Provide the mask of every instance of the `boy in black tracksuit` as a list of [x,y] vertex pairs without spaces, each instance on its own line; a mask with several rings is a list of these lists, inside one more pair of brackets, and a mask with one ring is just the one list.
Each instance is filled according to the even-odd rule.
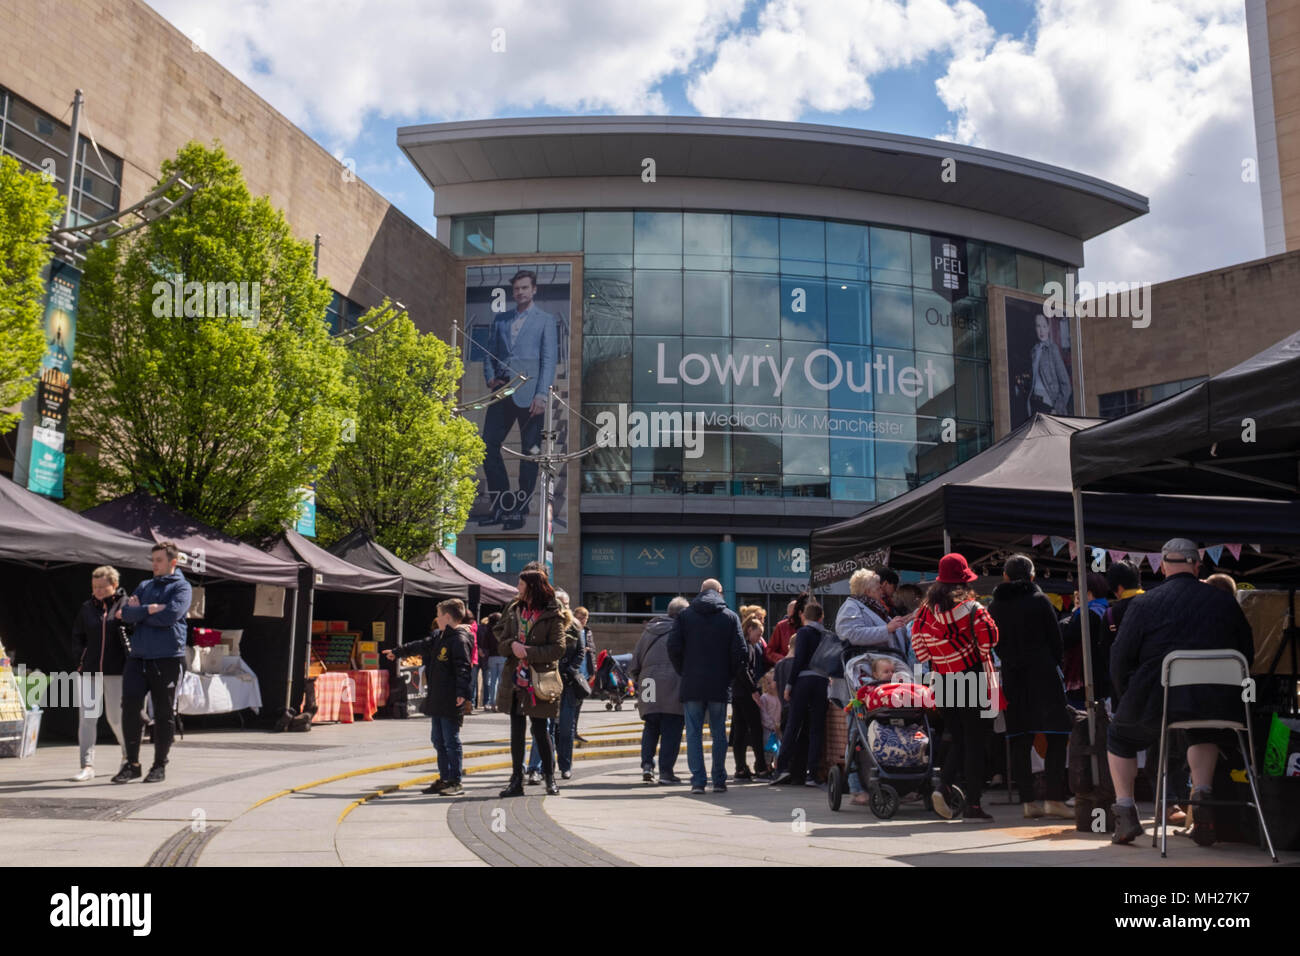
[[[761,714],[756,698],[759,692],[759,682],[765,671],[766,663],[760,642],[762,626],[758,621],[750,619],[745,628],[746,658],[732,682],[732,742],[736,769],[734,775],[737,780],[768,777],[768,770]],[[747,768],[746,751],[751,748],[755,754],[755,768],[753,773]]]
[[466,702],[471,699],[471,661],[473,634],[463,623],[467,612],[464,603],[456,598],[438,604],[437,629],[429,638],[384,651],[390,659],[418,652],[423,656],[427,693],[421,710],[432,718],[431,741],[437,753],[439,779],[423,791],[427,794],[462,795],[462,752],[460,733]]

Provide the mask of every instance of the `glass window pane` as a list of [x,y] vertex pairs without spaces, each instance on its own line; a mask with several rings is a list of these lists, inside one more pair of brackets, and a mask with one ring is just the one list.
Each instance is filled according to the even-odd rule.
[[1053,262],[1049,260],[1044,260],[1044,283],[1056,282],[1063,288],[1066,280],[1066,276],[1067,268],[1064,264]]
[[[720,338],[685,336],[683,343],[684,356],[698,356],[684,359],[683,378],[683,402],[705,405],[727,404],[731,402],[732,385],[739,373],[738,368],[739,358],[733,356],[731,338]],[[728,366],[728,357],[733,358],[734,365]],[[719,366],[722,370],[721,380],[718,371]]]
[[902,435],[890,440],[878,440],[875,445],[875,474],[877,479],[890,479],[904,481],[914,478],[916,474],[916,426],[915,419],[897,419],[902,425]]
[[[849,414],[833,416],[838,420],[843,420],[845,430],[860,426],[854,424],[864,417],[853,413],[873,409],[873,395],[878,386],[877,380],[878,373],[874,366],[874,354],[870,348],[862,346],[833,345],[832,349],[839,361],[840,376],[838,383],[830,392],[829,402],[832,409],[843,410]],[[831,380],[835,380],[835,369],[831,370]]]
[[884,502],[907,492],[910,486],[906,480],[889,480],[881,478],[875,481],[877,502]]
[[917,351],[912,364],[921,375],[921,393],[916,399],[918,416],[925,416],[934,421],[957,417],[954,359],[950,354],[927,353]]
[[825,276],[825,223],[821,220],[780,217],[780,234],[781,272],[798,275]]
[[636,268],[665,269],[680,269],[682,264],[682,218],[679,212],[636,212],[634,216],[634,264]]
[[988,283],[1000,285],[1012,288],[1017,288],[1016,275],[1016,255],[1014,250],[1004,246],[989,244],[986,248]]
[[731,280],[728,274],[715,272],[685,272],[683,279],[683,313],[684,331],[688,333],[709,333],[727,335],[731,330]]
[[666,402],[676,405],[682,401],[682,386],[679,372],[682,355],[682,339],[676,336],[634,336],[633,341],[632,380],[632,393],[634,401],[641,403],[653,403]]
[[869,254],[868,227],[861,225],[848,223],[826,222],[826,251],[827,275],[840,278],[864,280],[868,279]]
[[579,212],[561,212],[539,214],[538,233],[538,252],[579,252],[583,250],[582,235],[583,214]]
[[833,343],[843,343],[856,345],[869,343],[871,339],[870,304],[870,287],[867,283],[848,280],[827,280],[827,318],[828,340]]
[[590,268],[631,268],[633,245],[633,214],[629,212],[586,212],[584,222],[584,237],[585,267]]
[[638,335],[660,333],[680,334],[682,330],[682,273],[678,271],[662,271],[636,270],[634,274],[634,330]]
[[1044,273],[1043,262],[1040,258],[1023,254],[1017,254],[1017,287],[1023,291],[1041,294],[1044,281]]
[[989,382],[989,363],[965,360],[958,358],[956,362],[957,390],[957,406],[958,414],[961,419],[979,422],[992,422]]
[[[824,409],[828,407],[828,390],[823,387],[834,381],[835,371],[828,356],[823,353],[813,357],[811,353],[819,350],[825,352],[824,343],[804,342],[787,340],[782,342],[780,366],[784,379],[779,400],[783,407],[802,409]],[[760,375],[760,382],[771,383],[773,378],[770,374]]]
[[830,438],[831,475],[851,477],[868,477],[873,474],[874,456],[870,454],[873,442],[869,439],[857,438]]
[[913,344],[913,328],[914,324],[911,289],[873,285],[871,295],[871,319],[872,343],[878,346],[890,346],[911,349]]
[[583,340],[582,377],[583,396],[593,402],[628,402],[632,400],[632,338],[627,335],[586,335]]
[[967,260],[969,276],[968,287],[969,295],[973,297],[985,297],[987,280],[986,263],[986,248],[984,243],[972,240],[967,240]]
[[914,325],[914,347],[919,350],[926,350],[936,352],[951,352],[954,348],[954,322],[952,305],[946,298],[931,291],[918,288],[913,291]]
[[632,327],[632,271],[584,271],[583,329],[584,335],[617,333],[630,334]]
[[933,284],[930,256],[931,244],[930,235],[927,233],[911,232],[912,285],[919,289],[933,289]]
[[827,337],[826,316],[826,289],[824,280],[810,278],[783,277],[781,283],[781,334],[783,338],[825,342]]
[[495,216],[494,252],[498,254],[532,253],[537,251],[537,215],[533,213],[500,215]]
[[906,286],[910,286],[912,281],[911,270],[911,255],[910,234],[906,231],[874,227],[870,228],[870,251],[872,278],[874,282],[882,282]]
[[873,364],[874,407],[879,412],[888,412],[898,415],[913,416],[924,393],[925,385],[923,372],[918,382],[918,371],[912,371],[916,366],[914,352],[876,348],[875,359],[883,362],[879,369]]
[[870,502],[875,499],[875,483],[873,479],[866,478],[832,477],[831,482],[831,499],[839,501],[855,501]]
[[777,217],[733,215],[732,222],[734,269],[738,271],[761,272],[779,272],[779,226]]
[[[780,405],[780,397],[775,395],[775,378],[774,367],[779,369],[781,364],[780,341],[773,339],[738,339],[732,339],[731,352],[736,372],[733,381],[733,401],[737,407],[746,406],[748,410]],[[758,384],[754,384],[756,375]]]
[[458,219],[453,222],[453,250],[459,255],[473,256],[483,254],[492,254],[493,248],[494,218],[490,216],[470,217]]
[[917,479],[922,482],[934,478],[958,464],[957,443],[953,440],[944,440],[943,433],[944,425],[941,420],[921,418],[918,423],[917,466]]
[[683,238],[684,266],[689,269],[718,270],[731,270],[731,230],[730,215],[721,213],[683,213]]
[[966,298],[953,303],[955,352],[958,354],[983,359],[988,358],[988,340],[987,299]]
[[778,338],[780,333],[781,307],[780,299],[781,291],[779,280],[775,276],[751,275],[737,273],[732,276],[732,334],[758,338]]
[[[748,428],[733,429],[731,438],[734,473],[737,479],[742,481],[746,480],[743,476],[761,475],[766,476],[779,476],[781,472],[781,436],[777,434],[766,434],[758,435],[750,434]],[[761,429],[766,433],[771,429]]]

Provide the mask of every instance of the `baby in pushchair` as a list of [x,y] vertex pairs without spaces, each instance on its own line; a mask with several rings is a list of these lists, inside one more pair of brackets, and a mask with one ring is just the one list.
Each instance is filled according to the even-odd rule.
[[927,687],[914,683],[906,662],[890,654],[856,648],[846,652],[845,673],[851,703],[845,708],[850,714],[844,769],[837,767],[829,788],[831,808],[837,811],[848,774],[856,774],[868,796],[868,806],[879,819],[890,819],[897,811],[903,797],[915,793],[925,800],[934,785],[934,770],[931,744],[932,734],[927,712],[934,709],[933,695]]

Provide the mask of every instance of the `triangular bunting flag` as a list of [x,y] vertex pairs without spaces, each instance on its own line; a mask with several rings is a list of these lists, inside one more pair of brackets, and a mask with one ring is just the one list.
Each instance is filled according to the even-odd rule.
[[1154,571],[1158,571],[1160,566],[1162,556],[1160,552],[1150,553],[1144,554],[1153,572]]
[[1112,563],[1118,563],[1125,560],[1128,556],[1127,552],[1112,549],[1108,552],[1111,559]]
[[1206,548],[1198,548],[1198,554],[1199,558],[1203,561],[1205,557],[1206,552]]
[[1078,551],[1076,543],[1072,540],[1067,540],[1068,549],[1071,560],[1076,559]]
[[1262,546],[1259,544],[1250,544],[1250,547],[1257,553],[1262,553]]
[[1220,561],[1224,547],[1223,545],[1209,547],[1205,550],[1209,555],[1213,563],[1217,565]]
[[1056,536],[1051,536],[1050,541],[1052,549],[1054,555],[1058,554],[1061,549],[1066,545],[1066,539]]
[[1241,551],[1243,546],[1240,544],[1227,543],[1225,546],[1232,555],[1235,560],[1240,560]]
[[1042,534],[1035,534],[1031,536],[1031,546],[1036,548],[1042,544],[1044,540],[1046,540],[1047,536]]

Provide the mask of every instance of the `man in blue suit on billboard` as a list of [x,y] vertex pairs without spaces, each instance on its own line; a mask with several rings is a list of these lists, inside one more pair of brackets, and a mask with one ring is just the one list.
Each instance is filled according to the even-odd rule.
[[528,378],[512,395],[487,407],[482,436],[486,447],[484,469],[492,511],[478,522],[482,526],[500,523],[503,531],[517,530],[524,525],[537,481],[538,465],[529,461],[520,462],[518,494],[511,496],[509,479],[502,457],[501,446],[516,423],[519,427],[522,454],[535,456],[540,450],[545,404],[555,377],[558,355],[558,318],[536,306],[537,278],[533,271],[520,270],[511,279],[515,311],[497,314],[489,334],[484,369],[486,384],[490,392],[503,387],[521,373]]

